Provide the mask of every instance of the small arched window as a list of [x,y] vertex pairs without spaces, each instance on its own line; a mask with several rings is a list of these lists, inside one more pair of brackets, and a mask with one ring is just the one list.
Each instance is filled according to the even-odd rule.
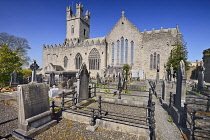
[[157,54],[157,63],[159,66],[160,62],[160,54]]
[[131,41],[131,63],[135,62],[134,61],[134,43],[135,42]]
[[80,53],[76,53],[78,54],[75,56],[75,67],[76,69],[80,69],[80,68],[82,64],[82,57]]
[[64,58],[64,67],[65,69],[68,65],[68,59],[66,55]]
[[72,25],[71,28],[71,32],[73,35],[74,31],[74,25]]
[[156,55],[156,51],[154,54],[154,67],[152,68],[156,69],[157,68],[157,64]]
[[153,55],[151,53],[150,58],[150,69],[153,69]]

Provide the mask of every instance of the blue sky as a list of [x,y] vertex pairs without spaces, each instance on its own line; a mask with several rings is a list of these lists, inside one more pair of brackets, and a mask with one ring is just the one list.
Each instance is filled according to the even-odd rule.
[[66,6],[73,5],[75,11],[75,4],[81,2],[84,6],[84,11],[89,10],[91,13],[91,30],[90,37],[93,38],[106,36],[119,19],[122,11],[125,11],[125,15],[133,24],[137,26],[140,31],[148,30],[149,32],[153,27],[156,31],[162,27],[165,29],[170,28],[175,28],[177,23],[178,24],[180,31],[183,35],[184,39],[187,43],[188,55],[188,61],[202,60],[202,54],[203,50],[210,48],[210,0],[136,0],[73,0],[75,1],[67,0],[0,0],[0,32],[5,32],[20,37],[26,38],[29,42],[31,49],[28,54],[32,60],[35,59],[42,68],[42,48],[43,44],[49,45],[52,44],[62,44],[65,38],[66,22],[65,20],[66,16]]

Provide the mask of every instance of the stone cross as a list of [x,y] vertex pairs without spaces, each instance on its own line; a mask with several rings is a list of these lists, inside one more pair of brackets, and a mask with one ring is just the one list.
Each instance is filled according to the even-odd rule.
[[31,65],[30,64],[30,68],[32,71],[32,77],[31,82],[36,82],[37,80],[36,71],[39,67],[36,62],[36,61],[35,59]]
[[203,90],[204,82],[204,73],[205,69],[203,65],[203,62],[201,62],[201,65],[198,72],[198,88],[201,92]]
[[89,89],[88,91],[89,85],[89,78],[90,76],[85,63],[83,63],[81,67],[81,70],[79,74],[79,80],[80,78],[79,83],[79,87],[82,87],[80,88],[79,89],[79,98],[78,102],[81,102],[82,100],[90,98],[89,91],[88,93]]
[[10,74],[11,78],[10,85],[10,87],[17,86],[19,82],[18,81],[18,74],[14,69],[13,73]]
[[184,107],[184,105],[186,98],[186,78],[185,65],[183,60],[181,60],[179,65],[177,77],[176,90],[175,101],[175,105],[179,111],[180,110]]

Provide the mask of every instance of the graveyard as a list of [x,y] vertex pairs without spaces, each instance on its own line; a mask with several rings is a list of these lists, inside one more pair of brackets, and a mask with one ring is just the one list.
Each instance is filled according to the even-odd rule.
[[187,81],[183,61],[180,61],[177,78],[169,77],[169,79],[159,79],[158,70],[156,80],[142,80],[130,78],[128,83],[125,71],[123,71],[113,78],[107,77],[101,77],[97,72],[96,79],[91,79],[85,64],[82,64],[81,68],[74,80],[66,82],[66,86],[61,79],[56,81],[52,73],[49,82],[38,82],[36,71],[39,67],[35,60],[30,67],[32,71],[31,81],[27,84],[18,85],[17,74],[11,74],[11,80],[10,84],[17,86],[14,91],[0,92],[1,120],[0,138],[11,139],[145,139],[149,139],[153,140],[158,139],[188,139],[192,140],[196,139],[200,140],[209,139],[210,117],[210,91],[207,86],[203,81],[203,67],[200,68],[198,81]]
[[1,12],[0,32],[0,139],[7,140],[128,140],[210,140],[210,54],[209,41],[210,21],[208,17],[210,12],[210,1],[204,1],[108,1],[73,1],[59,0],[44,1],[40,0],[30,1],[12,1],[0,0],[0,7]]

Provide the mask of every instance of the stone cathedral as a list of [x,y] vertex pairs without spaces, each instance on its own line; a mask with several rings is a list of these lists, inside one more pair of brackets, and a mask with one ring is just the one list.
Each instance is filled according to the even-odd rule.
[[179,32],[178,25],[174,28],[163,29],[162,27],[158,30],[154,30],[154,28],[150,31],[141,31],[125,17],[124,13],[123,11],[121,17],[110,31],[109,34],[103,37],[95,38],[89,38],[90,34],[90,11],[83,12],[84,6],[80,4],[76,4],[76,13],[73,13],[72,8],[70,6],[66,8],[66,37],[64,40],[63,44],[51,45],[43,45],[43,73],[48,74],[53,71],[57,75],[61,73],[73,73],[78,71],[83,63],[85,63],[90,72],[90,77],[96,77],[97,72],[101,75],[108,72],[108,74],[117,73],[117,69],[122,68],[123,64],[128,64],[132,67],[131,74],[132,77],[138,77],[141,79],[156,79],[157,66],[159,67],[159,71],[160,79],[163,79],[165,75],[165,69],[164,67],[167,62],[168,58],[170,57],[170,53],[174,46],[175,41],[181,38],[181,33]]

